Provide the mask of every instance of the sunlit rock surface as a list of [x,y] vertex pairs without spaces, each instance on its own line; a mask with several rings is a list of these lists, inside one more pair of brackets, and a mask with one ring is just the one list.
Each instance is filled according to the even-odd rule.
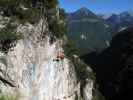
[[[62,44],[61,40],[56,40],[52,43],[50,43],[51,37],[48,32],[47,24],[45,20],[41,20],[38,25],[34,26],[28,23],[24,25],[19,25],[17,31],[20,33],[24,34],[24,39],[20,40],[16,43],[15,47],[11,48],[7,55],[5,55],[1,53],[0,56],[0,87],[2,92],[15,93],[16,95],[20,94],[20,100],[78,100],[75,98],[79,98],[81,97],[80,92],[80,84],[77,80],[74,67],[72,63],[66,58],[62,60],[58,61],[55,61],[57,54],[60,50],[62,50],[61,44]],[[91,100],[92,98],[92,93],[93,83],[91,82],[86,85],[85,91],[84,89],[85,96],[84,100]],[[42,34],[46,34],[44,38],[42,38]]]
[[84,95],[83,98],[85,100],[92,100],[93,96],[92,93],[93,95],[93,91],[92,90],[94,86],[92,85],[94,85],[92,80],[87,80],[87,83],[84,88],[83,95]]

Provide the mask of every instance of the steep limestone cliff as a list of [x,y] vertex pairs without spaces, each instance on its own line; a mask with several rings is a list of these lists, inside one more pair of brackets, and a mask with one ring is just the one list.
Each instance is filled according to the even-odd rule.
[[91,100],[92,98],[92,94],[93,84],[94,86],[93,80],[88,78],[89,81],[87,83],[84,87],[83,92],[82,90],[83,98],[81,95],[81,84],[77,79],[76,73],[75,71],[75,67],[71,62],[70,60],[65,57],[63,60],[55,61],[57,54],[60,50],[63,50],[62,45],[62,40],[57,39],[55,38],[52,44],[50,40],[53,40],[54,35],[51,35],[47,26],[47,23],[45,19],[41,19],[39,23],[35,25],[29,24],[29,23],[22,25],[20,24],[17,28],[17,32],[23,34],[24,38],[19,40],[15,43],[14,47],[10,48],[7,54],[2,53],[1,51],[0,56],[0,87],[1,93],[15,95],[19,95],[19,99],[22,100],[81,100],[82,97],[83,99],[84,100]]

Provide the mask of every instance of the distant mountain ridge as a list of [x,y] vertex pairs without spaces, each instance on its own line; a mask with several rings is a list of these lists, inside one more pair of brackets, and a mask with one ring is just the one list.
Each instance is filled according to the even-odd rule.
[[91,52],[95,52],[93,51],[99,52],[103,50],[109,46],[110,42],[110,41],[114,35],[117,35],[114,33],[118,33],[118,32],[123,30],[129,27],[133,26],[133,12],[132,10],[123,12],[119,14],[113,14],[107,17],[106,15],[100,14],[98,15],[89,10],[88,8],[82,7],[82,8],[74,12],[70,13],[68,13],[68,15],[66,19],[68,34],[69,38],[74,41],[74,42],[76,45],[81,51],[84,54]]
[[111,28],[112,35],[114,36],[115,34],[112,33],[116,33],[125,29],[129,27],[132,27],[133,25],[133,11],[131,10],[127,11],[126,11],[119,14],[112,14],[109,18],[105,20],[106,22]]
[[92,18],[98,18],[98,16],[97,16],[92,12],[88,9],[84,7],[82,7],[82,8],[76,11],[77,12],[69,13],[67,19],[69,20],[73,20],[71,19],[76,20],[80,20],[82,18],[89,18],[87,17]]
[[108,32],[107,26],[103,19],[96,15],[92,12],[86,8],[84,7],[80,9],[75,12],[68,14],[66,21],[67,23],[67,27],[70,39],[72,39],[80,50],[84,53],[87,53],[93,51],[100,51],[107,47],[108,45],[107,46],[107,41],[110,41],[111,38],[109,33]]

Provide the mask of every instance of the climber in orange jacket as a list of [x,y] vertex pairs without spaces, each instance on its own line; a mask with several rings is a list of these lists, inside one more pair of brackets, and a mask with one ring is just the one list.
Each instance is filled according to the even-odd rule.
[[64,56],[64,52],[58,52],[57,57],[57,59],[59,59],[63,60],[65,55]]
[[56,57],[57,58],[53,60],[56,61],[63,60],[65,56],[63,50],[62,52],[58,52]]

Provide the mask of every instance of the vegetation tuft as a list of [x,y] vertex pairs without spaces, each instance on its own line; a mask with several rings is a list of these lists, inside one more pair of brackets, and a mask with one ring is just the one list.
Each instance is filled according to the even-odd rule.
[[1,94],[0,96],[0,100],[19,100],[17,96],[16,97],[12,96],[6,95]]
[[10,49],[13,45],[13,41],[14,42],[22,38],[22,34],[20,33],[15,32],[16,26],[14,25],[12,25],[12,21],[10,21],[5,27],[0,30],[0,51],[2,51],[6,53],[7,51],[8,53],[9,47]]

